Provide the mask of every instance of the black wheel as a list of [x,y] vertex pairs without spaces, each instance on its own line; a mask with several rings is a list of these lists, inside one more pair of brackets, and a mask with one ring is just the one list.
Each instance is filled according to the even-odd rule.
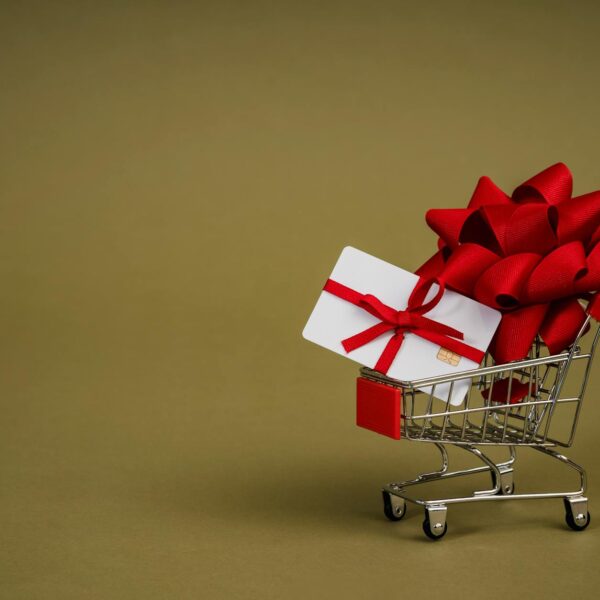
[[423,523],[423,530],[427,537],[433,540],[438,540],[442,538],[446,534],[447,530],[447,523],[444,523],[443,530],[439,531],[432,530],[431,524],[429,518],[426,517]]
[[566,512],[565,516],[565,520],[567,524],[572,530],[577,531],[581,531],[585,529],[589,526],[591,518],[588,510],[587,517],[584,521],[581,517],[578,523],[568,502],[569,501],[565,501]]
[[[388,492],[384,491],[382,492],[384,507],[384,513],[387,518],[391,521],[398,521],[405,517],[406,511],[406,504],[403,500],[401,505],[397,504],[395,505],[393,504],[391,495]],[[397,500],[398,501],[402,500],[399,497]]]

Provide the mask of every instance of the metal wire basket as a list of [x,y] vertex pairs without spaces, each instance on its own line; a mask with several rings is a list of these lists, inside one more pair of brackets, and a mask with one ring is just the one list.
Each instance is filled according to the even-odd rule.
[[[589,336],[583,337],[590,327],[589,316],[571,347],[561,354],[549,355],[546,348],[537,338],[525,360],[496,365],[488,355],[481,368],[449,375],[411,381],[397,381],[367,368],[360,369],[362,377],[402,390],[401,431],[405,440],[434,443],[443,457],[440,470],[422,474],[411,480],[387,484],[383,489],[384,513],[392,521],[400,520],[406,513],[406,500],[425,507],[424,533],[432,539],[440,539],[447,531],[447,504],[488,500],[513,500],[559,498],[564,500],[567,524],[574,530],[584,530],[590,522],[586,496],[586,476],[584,468],[551,448],[571,446],[574,440],[593,357],[600,333],[598,325]],[[575,470],[579,474],[580,488],[573,491],[526,493],[515,494],[513,475],[517,446],[527,446],[557,460]],[[471,495],[430,500],[412,497],[407,490],[417,485],[447,478],[474,474],[488,471],[492,479],[492,489],[474,491]],[[482,461],[482,466],[450,472],[446,443],[468,451]],[[464,403],[454,407],[450,402],[453,386],[463,380],[471,380]],[[503,462],[495,462],[477,446],[504,446],[509,450],[509,458]],[[445,403],[435,398],[436,386],[450,385]],[[588,343],[587,350],[581,345],[585,339]],[[419,391],[425,387],[429,392]]]

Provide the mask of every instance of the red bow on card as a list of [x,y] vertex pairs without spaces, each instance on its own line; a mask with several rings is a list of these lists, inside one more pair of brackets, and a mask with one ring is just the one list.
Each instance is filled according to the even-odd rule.
[[373,295],[360,293],[329,278],[322,289],[365,310],[380,320],[380,322],[361,332],[342,341],[343,348],[349,352],[367,344],[383,334],[393,330],[394,332],[375,366],[375,370],[387,373],[404,340],[405,333],[412,333],[480,364],[484,356],[483,352],[460,341],[464,339],[463,333],[453,328],[423,316],[427,312],[439,303],[444,292],[444,286],[440,285],[435,297],[424,304],[424,300],[435,280],[420,279],[410,296],[405,310],[397,310],[383,303]]
[[573,342],[587,315],[578,301],[579,297],[592,298],[587,311],[597,319],[600,311],[590,293],[600,289],[600,191],[572,198],[572,176],[565,164],[557,163],[518,186],[510,198],[487,177],[480,178],[467,209],[431,209],[426,216],[429,226],[440,236],[439,251],[416,271],[423,278],[436,278],[448,287],[502,311],[503,317],[492,343],[490,350],[498,364],[526,357],[535,336],[539,333],[551,352],[559,353]]

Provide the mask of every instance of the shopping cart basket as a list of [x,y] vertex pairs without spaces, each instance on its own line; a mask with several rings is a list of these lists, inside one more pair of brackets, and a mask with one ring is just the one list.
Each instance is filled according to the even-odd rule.
[[[442,463],[440,470],[421,474],[414,479],[385,485],[383,489],[384,512],[388,519],[396,522],[406,515],[406,501],[425,507],[423,530],[430,539],[441,539],[447,531],[447,505],[468,502],[563,498],[567,524],[574,530],[584,530],[590,523],[586,493],[586,474],[583,468],[553,448],[571,446],[574,440],[592,360],[600,331],[598,326],[584,338],[591,324],[588,317],[571,347],[562,353],[551,356],[538,338],[526,359],[496,366],[488,355],[480,368],[453,374],[412,381],[397,381],[367,368],[361,368],[361,377],[401,390],[402,400],[400,431],[405,440],[433,443],[441,453]],[[581,487],[573,491],[526,493],[515,493],[513,478],[517,446],[529,447],[577,471]],[[491,475],[492,488],[474,491],[471,495],[433,499],[416,498],[409,493],[415,486],[449,478],[487,472]],[[446,443],[467,451],[482,461],[484,465],[450,472]],[[471,383],[464,402],[457,406],[450,405],[454,383],[468,378]],[[508,448],[509,458],[503,462],[496,462],[481,450],[490,446],[502,446]],[[435,399],[435,387],[449,383],[448,402]],[[585,352],[580,344],[584,339],[589,342]],[[422,387],[430,388],[430,392],[418,391]]]

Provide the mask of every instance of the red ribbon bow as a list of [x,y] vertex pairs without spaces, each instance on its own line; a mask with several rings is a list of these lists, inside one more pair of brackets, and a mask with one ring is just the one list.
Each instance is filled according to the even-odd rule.
[[[416,271],[424,278],[437,278],[450,288],[502,311],[503,317],[489,350],[498,363],[520,359],[526,356],[538,332],[552,353],[559,353],[573,342],[587,316],[577,298],[588,297],[600,288],[600,191],[571,198],[572,175],[562,162],[552,166],[518,186],[510,198],[487,177],[480,178],[467,209],[431,209],[426,216],[429,226],[440,236],[438,252]],[[600,308],[592,301],[588,306],[588,312],[597,318],[600,314]]]
[[435,280],[420,279],[410,296],[405,310],[397,310],[383,303],[373,295],[358,292],[333,280],[328,279],[323,289],[328,292],[365,310],[380,320],[380,322],[365,330],[342,341],[343,346],[347,353],[369,343],[381,335],[393,330],[393,334],[375,365],[375,370],[387,373],[404,340],[405,333],[412,333],[474,361],[479,364],[484,356],[483,352],[460,341],[464,339],[463,333],[453,328],[423,316],[439,303],[444,292],[444,285],[440,285],[435,297],[424,304],[424,300]]

